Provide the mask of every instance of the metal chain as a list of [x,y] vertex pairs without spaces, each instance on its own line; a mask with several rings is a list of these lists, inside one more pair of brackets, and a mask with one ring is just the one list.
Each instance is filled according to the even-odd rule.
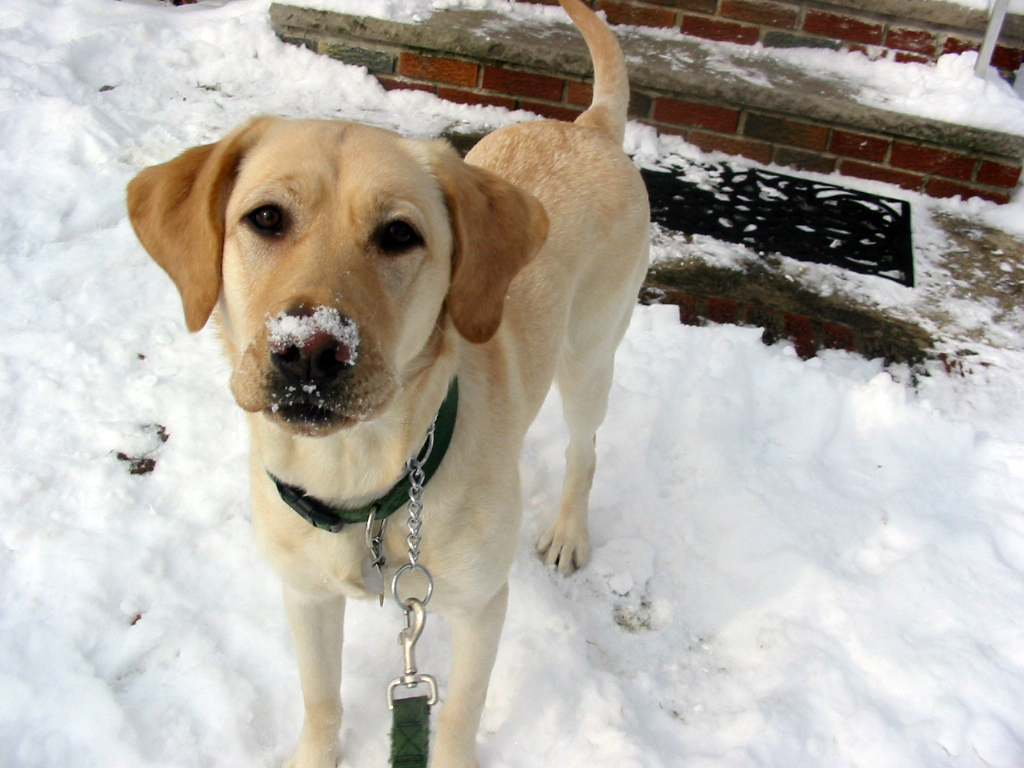
[[[407,466],[410,483],[409,498],[409,532],[407,538],[409,562],[397,570],[392,582],[392,592],[395,600],[404,612],[406,627],[399,635],[399,641],[404,647],[405,673],[391,682],[388,688],[388,705],[394,711],[396,702],[395,691],[399,686],[409,689],[422,685],[428,685],[429,693],[425,700],[426,712],[438,701],[436,681],[432,676],[418,672],[415,660],[415,646],[423,630],[426,618],[425,607],[433,593],[433,580],[428,570],[419,564],[423,505],[422,500],[425,478],[423,466],[433,450],[436,416],[430,426],[425,447],[419,456],[410,457]],[[398,587],[401,576],[413,571],[421,571],[426,581],[426,595],[421,599],[412,596],[404,600],[400,599]],[[418,723],[417,738],[426,743],[429,725],[425,716]],[[423,758],[427,754],[424,747]],[[393,744],[393,758],[395,753]]]
[[407,542],[410,565],[415,568],[418,563],[420,552],[422,520],[422,497],[424,489],[425,477],[423,465],[429,457],[433,449],[436,415],[428,431],[426,445],[421,457],[417,456],[410,457],[407,462],[410,483],[408,513],[409,517]]
[[426,440],[426,445],[419,456],[410,457],[407,462],[407,466],[410,483],[408,508],[409,514],[407,542],[409,563],[399,568],[392,581],[392,593],[395,600],[405,611],[409,610],[407,603],[400,598],[398,592],[398,585],[401,577],[411,571],[421,571],[427,583],[425,596],[419,601],[425,606],[430,600],[433,590],[433,580],[428,570],[418,563],[420,553],[423,503],[422,498],[426,477],[423,468],[433,449],[436,420],[436,416],[431,423]]
[[422,469],[418,462],[414,463],[410,460],[409,474],[410,480],[409,503],[408,508],[409,516],[407,541],[409,562],[414,568],[417,564],[420,554],[420,545],[422,541],[422,536],[420,532],[422,527],[422,499],[424,476]]

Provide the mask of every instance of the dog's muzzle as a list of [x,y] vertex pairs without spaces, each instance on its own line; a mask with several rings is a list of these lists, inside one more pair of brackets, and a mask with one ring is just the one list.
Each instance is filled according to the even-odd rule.
[[345,382],[355,365],[359,352],[359,334],[356,324],[335,309],[321,306],[314,309],[298,306],[269,319],[267,323],[272,371],[272,413],[287,423],[317,428],[328,426],[337,420],[339,408],[345,400]]

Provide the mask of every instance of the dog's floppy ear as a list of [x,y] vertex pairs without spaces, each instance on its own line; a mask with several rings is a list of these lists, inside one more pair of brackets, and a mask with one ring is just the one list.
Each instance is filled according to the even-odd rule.
[[190,149],[171,161],[144,169],[128,184],[127,199],[129,216],[138,238],[149,254],[172,278],[181,295],[188,329],[195,332],[205,325],[218,300],[220,292],[225,208],[241,159],[265,131],[270,120],[261,117],[235,131],[219,142]]
[[484,343],[495,334],[501,322],[507,290],[513,278],[541,248],[547,238],[548,220],[544,208],[536,198],[492,173],[462,161],[449,146],[435,147],[435,168],[445,193],[453,221],[455,244],[452,279],[448,297],[448,311],[455,327],[464,338],[473,343]]

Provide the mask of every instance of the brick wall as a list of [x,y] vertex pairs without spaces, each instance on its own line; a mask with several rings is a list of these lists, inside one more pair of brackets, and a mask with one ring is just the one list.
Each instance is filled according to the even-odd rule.
[[[789,2],[774,0],[590,0],[594,7],[605,12],[611,23],[677,29],[684,34],[711,40],[748,45],[761,43],[769,47],[823,47],[839,50],[861,51],[873,58],[887,57],[902,62],[934,62],[940,55],[980,49],[984,27],[967,29],[931,21],[919,21],[870,10],[871,3],[826,4],[796,0]],[[1018,69],[1024,58],[1024,39],[1012,31],[1021,25],[1015,20],[1008,33],[995,48],[992,64],[1007,74]],[[557,4],[557,0],[525,0],[545,4]]]
[[781,115],[776,115],[744,107],[691,102],[667,97],[654,97],[651,113],[645,118],[662,131],[677,133],[706,152],[718,151],[743,156],[761,163],[769,163],[827,174],[836,171],[843,175],[886,182],[935,197],[975,196],[1001,203],[1008,202],[1021,177],[1021,163],[1017,160],[973,153]]
[[451,57],[433,56],[410,52],[399,52],[391,71],[375,73],[379,81],[388,89],[412,89],[429,91],[447,100],[458,103],[499,106],[511,109],[522,109],[547,118],[572,121],[583,112],[590,99],[590,86],[580,81],[572,81],[542,73]]

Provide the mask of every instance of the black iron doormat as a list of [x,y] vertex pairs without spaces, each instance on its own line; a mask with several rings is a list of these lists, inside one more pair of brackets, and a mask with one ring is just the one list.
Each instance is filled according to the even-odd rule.
[[800,260],[833,265],[856,272],[883,277],[913,287],[913,261],[910,224],[910,205],[905,201],[859,192],[832,185],[750,168],[694,165],[686,169],[642,169],[650,196],[652,220],[668,228],[688,234],[699,234],[746,246],[761,254],[776,253]]

